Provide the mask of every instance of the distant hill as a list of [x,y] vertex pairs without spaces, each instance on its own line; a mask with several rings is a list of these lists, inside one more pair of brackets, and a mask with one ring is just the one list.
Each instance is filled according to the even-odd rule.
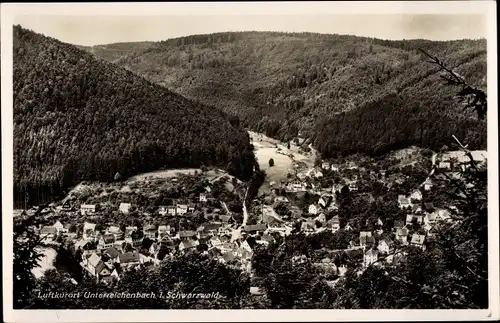
[[151,46],[154,42],[149,42],[127,42],[117,43],[106,45],[84,46],[76,46],[79,48],[90,52],[99,57],[108,61],[113,62],[120,58],[129,54],[143,50]]
[[292,140],[300,134],[310,139],[325,157],[356,152],[379,154],[413,145],[434,149],[449,143],[453,133],[474,148],[484,148],[486,144],[486,123],[462,116],[461,109],[454,97],[454,88],[442,86],[436,67],[427,63],[417,48],[422,48],[441,59],[476,86],[486,87],[486,40],[463,40],[442,42],[423,40],[391,41],[351,36],[304,33],[252,32],[234,32],[191,36],[153,43],[141,50],[133,50],[131,45],[125,48],[132,51],[116,61],[119,65],[183,95],[220,108],[239,117],[244,126],[282,140]]
[[139,173],[164,168],[198,167],[202,165],[214,165],[228,170],[231,174],[247,180],[252,176],[255,160],[247,132],[239,126],[237,120],[231,119],[221,111],[187,99],[115,65],[96,58],[90,54],[76,47],[22,28],[14,26],[14,179],[16,200],[24,200],[25,192],[30,192],[31,203],[37,203],[82,180],[112,181],[117,173],[123,178]]

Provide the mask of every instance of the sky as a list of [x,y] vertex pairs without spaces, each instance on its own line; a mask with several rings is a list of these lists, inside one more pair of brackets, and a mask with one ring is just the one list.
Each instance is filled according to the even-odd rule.
[[418,38],[434,40],[474,39],[487,37],[487,21],[485,17],[477,14],[369,14],[356,15],[348,14],[338,15],[334,14],[270,15],[208,15],[159,15],[155,16],[109,15],[51,15],[18,15],[13,22],[24,27],[69,43],[88,46],[120,42],[139,41],[157,41],[189,35],[231,31],[262,31],[307,32],[346,34],[386,39],[414,39]]

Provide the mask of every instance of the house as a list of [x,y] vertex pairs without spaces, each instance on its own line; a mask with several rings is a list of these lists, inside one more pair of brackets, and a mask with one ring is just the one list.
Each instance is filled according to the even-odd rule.
[[411,241],[411,245],[414,246],[419,247],[425,250],[425,246],[424,243],[425,239],[425,235],[413,234],[412,237]]
[[267,230],[267,225],[265,224],[257,224],[253,225],[247,225],[242,228],[242,231],[252,234],[257,234],[262,233]]
[[434,212],[434,213],[436,216],[437,221],[445,221],[451,218],[451,214],[448,210],[442,209],[440,209]]
[[143,240],[144,236],[142,232],[137,230],[138,231],[134,231],[131,233],[131,237],[130,237],[132,245],[135,247],[141,244]]
[[168,206],[159,206],[158,213],[163,216],[164,216],[168,214]]
[[339,171],[339,165],[337,164],[332,164],[331,166],[331,170],[337,172]]
[[432,189],[433,185],[433,183],[431,179],[429,177],[424,183],[423,185],[424,189],[424,190],[428,191]]
[[364,255],[364,266],[365,268],[376,262],[378,259],[378,251],[373,249],[369,249]]
[[39,234],[42,239],[45,243],[49,243],[53,242],[57,234],[57,230],[55,227],[51,226],[45,226],[40,229],[40,233]]
[[81,204],[80,209],[81,215],[83,215],[94,214],[96,211],[96,205]]
[[143,231],[144,237],[146,237],[151,240],[155,240],[156,236],[156,232],[157,232],[156,226],[151,224],[152,225],[147,225],[143,227]]
[[135,252],[130,252],[122,253],[119,255],[118,262],[123,266],[127,267],[140,264],[141,262],[139,253],[134,251]]
[[314,220],[316,221],[314,222],[319,222],[323,227],[326,223],[326,217],[324,213],[320,213]]
[[64,226],[60,221],[56,221],[56,223],[52,226],[56,229],[57,233],[61,233],[69,231],[68,230],[68,229],[64,227]]
[[114,235],[110,234],[105,234],[100,237],[98,241],[98,246],[100,249],[104,249],[108,248],[113,247],[115,240],[115,239]]
[[437,214],[435,213],[427,213],[424,217],[424,219],[423,220],[426,225],[428,224],[432,225],[436,223],[437,219]]
[[167,206],[166,209],[167,215],[171,216],[175,216],[176,214],[176,210],[177,210],[175,206]]
[[108,256],[111,262],[117,262],[119,261],[118,256],[119,258],[120,252],[114,247],[109,247],[103,251],[103,254]]
[[230,215],[219,215],[220,222],[221,221],[225,223],[228,223],[230,221],[231,217]]
[[93,253],[89,255],[84,257],[84,259],[83,263],[88,272],[90,272],[91,275],[96,276],[97,274],[97,270],[96,270],[101,261],[101,257],[95,253]]
[[308,209],[308,213],[311,214],[316,215],[318,212],[318,208],[315,204],[311,204]]
[[323,173],[318,169],[316,168],[314,168],[312,169],[307,172],[307,176],[317,178],[319,178],[323,177]]
[[419,190],[415,190],[410,196],[410,200],[416,200],[421,201],[423,196],[422,195],[421,191]]
[[119,206],[119,211],[124,214],[128,214],[129,213],[131,208],[131,204],[129,203],[121,203]]
[[118,240],[122,238],[123,234],[123,233],[119,227],[115,226],[111,226],[107,229],[107,233],[112,234],[115,238],[115,240]]
[[149,251],[149,253],[153,256],[151,257],[157,258],[158,253],[160,249],[160,244],[158,243],[154,243],[150,246]]
[[423,220],[423,216],[419,215],[415,215],[409,214],[406,217],[406,225],[412,224],[411,223],[415,220],[418,224],[422,224]]
[[355,169],[359,168],[358,167],[355,162],[351,161],[347,163],[347,165],[346,169],[350,170]]
[[171,230],[170,226],[160,225],[158,228],[158,240],[160,241],[170,236]]
[[408,233],[408,229],[404,228],[402,228],[396,230],[396,240],[400,242],[401,244],[405,245],[409,242],[407,241]]
[[274,200],[275,203],[279,203],[281,202],[288,203],[289,201],[287,197],[281,196],[277,196]]
[[318,206],[319,204],[322,208],[326,208],[329,198],[325,197],[320,197],[320,199],[318,201]]
[[333,217],[331,221],[332,227],[332,231],[335,232],[339,230],[340,228],[340,223],[339,216],[337,215]]
[[358,191],[358,186],[356,182],[354,181],[352,182],[350,182],[348,186],[350,191]]
[[191,212],[190,213],[195,211],[196,207],[196,205],[191,203],[192,204],[188,204],[188,207],[187,212]]
[[400,208],[403,209],[411,206],[410,200],[403,195],[399,195],[398,198],[398,203]]
[[83,231],[83,238],[86,240],[95,240],[95,234],[96,234],[95,230],[96,224],[92,223],[85,222],[84,224]]
[[301,227],[301,231],[307,234],[308,233],[314,233],[315,231],[315,226],[314,222],[309,220],[310,221],[306,221],[302,222]]
[[207,223],[209,222],[202,224],[199,229],[201,229],[200,231],[205,233],[209,235],[215,235],[217,234],[220,227],[222,227],[222,223],[218,223],[212,222],[214,223]]
[[66,200],[62,205],[61,209],[64,211],[71,211],[73,208],[72,204],[70,200]]
[[183,215],[187,213],[188,211],[188,206],[184,204],[178,204],[176,208],[176,214],[179,215]]
[[383,221],[379,218],[377,218],[377,225],[381,227],[383,226]]
[[440,162],[438,166],[439,169],[446,170],[450,170],[451,168],[451,163],[449,162]]
[[236,256],[233,252],[229,251],[224,253],[223,254],[219,259],[220,262],[225,263],[230,263],[236,260]]
[[328,162],[323,162],[322,164],[322,168],[326,170],[330,169],[330,163]]
[[368,231],[362,231],[361,230],[359,239],[360,241],[360,246],[363,246],[372,245],[375,243],[375,239],[372,235],[372,232]]
[[380,253],[385,254],[391,253],[394,249],[394,245],[393,241],[387,239],[383,239],[379,241],[378,246],[377,248]]
[[352,229],[351,225],[349,224],[351,223],[347,223],[345,227],[344,228],[345,231],[351,231]]
[[211,192],[211,187],[210,186],[206,186],[205,189],[206,192],[209,193]]
[[195,231],[185,230],[183,231],[179,231],[178,234],[178,238],[182,240],[183,239],[185,240],[190,239],[198,235],[197,234]]
[[403,228],[405,224],[404,223],[403,221],[397,220],[395,221],[394,222],[394,229],[397,229],[395,230]]

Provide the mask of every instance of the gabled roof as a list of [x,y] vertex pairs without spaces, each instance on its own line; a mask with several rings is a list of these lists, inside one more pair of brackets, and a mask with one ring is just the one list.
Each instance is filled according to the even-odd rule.
[[92,253],[88,259],[88,262],[91,266],[96,267],[101,260],[101,257],[96,254],[97,253]]
[[370,231],[361,231],[360,233],[360,237],[370,237],[372,236],[372,232]]
[[143,231],[156,231],[156,226],[152,224],[148,225],[146,225],[143,229]]
[[179,237],[181,238],[192,237],[196,235],[197,233],[194,231],[187,230],[183,231],[179,231]]
[[104,241],[104,243],[108,244],[109,243],[113,243],[115,242],[115,238],[114,235],[110,234],[105,234],[107,235],[103,235],[102,237]]
[[121,232],[121,229],[119,227],[115,226],[110,226],[108,229],[109,232],[112,233],[116,234],[117,233]]
[[169,227],[164,225],[161,225],[158,227],[158,231],[162,232],[165,231],[169,231]]
[[84,224],[83,231],[86,232],[87,230],[91,230],[94,231],[96,226],[96,224],[94,223],[85,222]]
[[119,207],[120,209],[123,208],[129,208],[131,207],[131,203],[120,203]]
[[225,262],[229,262],[235,260],[236,257],[235,256],[233,253],[234,252],[229,252],[225,253],[222,257],[223,258]]
[[113,259],[119,256],[120,253],[119,252],[116,248],[112,247],[108,247],[110,248],[105,249],[104,253],[108,255],[109,257]]
[[401,236],[407,236],[408,234],[408,229],[404,228],[399,228],[401,229],[397,229],[396,234],[396,235]]
[[41,228],[40,233],[41,234],[45,235],[52,234],[56,234],[57,231],[55,227],[51,226],[45,226]]
[[411,243],[414,244],[422,245],[424,243],[425,239],[425,235],[413,234],[412,238]]
[[106,267],[107,269],[107,267],[103,261],[101,260],[99,260],[99,261],[95,267],[97,275],[98,274],[100,274]]
[[378,251],[374,249],[371,249],[367,251],[365,255],[368,256],[377,257],[378,255]]
[[267,229],[267,225],[265,224],[256,224],[254,225],[246,225],[246,226],[242,228],[242,231],[252,232],[253,231],[265,231]]
[[134,252],[127,252],[119,255],[120,264],[121,263],[137,262],[140,261],[140,257],[138,253]]
[[188,239],[190,240],[183,241],[179,244],[185,249],[193,248],[199,245],[199,242],[196,240]]
[[95,209],[96,205],[90,204],[81,204],[81,209]]

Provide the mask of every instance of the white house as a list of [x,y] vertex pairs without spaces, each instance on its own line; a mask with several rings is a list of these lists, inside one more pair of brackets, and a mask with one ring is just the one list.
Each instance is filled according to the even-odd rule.
[[334,216],[331,221],[332,225],[332,231],[335,232],[339,230],[340,228],[340,223],[339,216]]
[[323,162],[322,164],[322,168],[326,170],[330,169],[330,163],[328,162]]
[[199,200],[199,201],[205,203],[203,202],[207,202],[207,197],[206,195],[202,193],[201,195],[200,193]]
[[451,168],[451,163],[449,162],[440,162],[438,166],[440,168],[438,169],[450,170]]
[[378,251],[373,249],[369,249],[364,255],[364,266],[367,267],[372,264],[376,262],[378,259]]
[[318,212],[318,208],[315,204],[311,204],[308,209],[308,212],[311,214],[316,215]]
[[167,206],[159,206],[159,208],[158,213],[163,216],[167,215],[168,213]]
[[56,223],[52,226],[56,229],[57,233],[63,233],[68,231],[68,229],[64,227],[64,226],[60,221],[56,221]]
[[335,164],[332,164],[331,166],[331,170],[337,172],[339,171],[339,165]]
[[387,254],[393,251],[393,242],[389,240],[385,239],[381,240],[380,239],[377,249],[383,254]]
[[131,204],[129,203],[120,203],[119,207],[119,211],[124,214],[128,214],[130,212]]
[[53,242],[57,234],[57,230],[55,227],[51,226],[46,226],[42,227],[39,234],[43,241],[47,243]]
[[422,194],[420,190],[415,190],[410,196],[410,200],[418,200],[418,201],[422,200]]
[[158,228],[158,240],[160,241],[164,238],[165,238],[169,237],[171,233],[171,229],[170,226],[160,225]]
[[113,247],[115,240],[115,239],[114,235],[110,234],[106,234],[106,235],[101,236],[98,242],[98,245],[100,249],[104,249],[108,248]]
[[424,190],[428,191],[432,189],[433,185],[433,183],[431,179],[427,179],[424,183]]
[[411,241],[411,245],[422,248],[424,250],[425,250],[425,246],[424,243],[425,239],[425,235],[413,234]]
[[83,231],[83,238],[86,240],[90,240],[95,238],[95,230],[96,224],[92,223],[85,222],[84,224]]
[[407,241],[408,233],[408,229],[404,228],[401,228],[396,230],[396,240],[398,240],[401,244],[405,245],[409,242]]
[[321,223],[323,225],[327,224],[326,223],[326,217],[324,213],[320,213],[315,219],[315,221],[317,221]]
[[82,204],[80,207],[81,215],[83,215],[92,214],[96,212],[96,205]]
[[411,205],[410,200],[403,195],[399,195],[398,198],[398,204],[401,209],[412,206]]
[[177,215],[183,215],[187,213],[188,211],[188,206],[184,204],[178,204],[176,208],[176,211]]

